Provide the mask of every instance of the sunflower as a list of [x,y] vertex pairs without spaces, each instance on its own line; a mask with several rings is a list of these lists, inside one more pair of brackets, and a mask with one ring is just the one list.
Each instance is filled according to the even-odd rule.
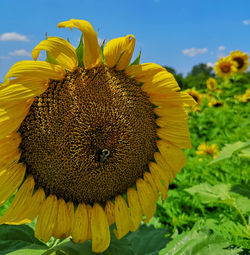
[[221,78],[228,78],[232,76],[233,74],[237,72],[237,65],[235,61],[234,62],[230,56],[227,57],[224,57],[219,60],[218,61],[215,66],[214,70],[217,76]]
[[214,159],[218,156],[219,152],[217,145],[215,144],[210,145],[205,142],[203,143],[202,143],[198,146],[198,150],[196,152],[197,155],[207,156],[206,155],[210,156]]
[[197,91],[194,89],[187,89],[185,92],[189,94],[194,99],[198,105],[201,105],[202,103],[202,94],[201,94]]
[[211,77],[206,81],[206,83],[207,89],[211,91],[217,91],[216,85],[217,83],[216,79],[215,79]]
[[209,107],[218,107],[223,106],[223,102],[219,100],[217,100],[214,98],[212,98],[208,104]]
[[247,89],[243,95],[235,95],[234,98],[241,102],[244,102],[245,103],[250,101],[250,89]]
[[233,61],[236,62],[237,66],[237,71],[238,73],[242,73],[248,69],[249,61],[249,55],[248,57],[247,53],[244,53],[238,50],[231,52],[230,55]]
[[[147,223],[155,213],[159,192],[163,200],[167,197],[168,185],[185,164],[185,155],[181,148],[191,148],[186,112],[183,105],[195,105],[194,100],[187,94],[179,91],[179,87],[173,76],[162,67],[152,63],[138,64],[138,58],[130,65],[135,45],[135,37],[131,35],[114,39],[108,42],[104,48],[99,46],[96,32],[88,21],[72,19],[58,24],[59,28],[76,27],[83,33],[84,43],[75,50],[69,42],[57,37],[49,37],[37,45],[32,52],[34,61],[22,61],[15,64],[10,68],[0,89],[0,201],[1,205],[17,190],[14,200],[5,214],[0,220],[0,224],[10,224],[17,225],[31,222],[38,216],[34,235],[46,242],[52,237],[59,238],[71,237],[74,243],[81,243],[92,239],[92,251],[101,253],[108,248],[110,241],[110,225],[115,224],[114,233],[119,240],[130,231],[136,231],[143,219]],[[37,61],[41,50],[45,50],[53,63],[46,61]]]

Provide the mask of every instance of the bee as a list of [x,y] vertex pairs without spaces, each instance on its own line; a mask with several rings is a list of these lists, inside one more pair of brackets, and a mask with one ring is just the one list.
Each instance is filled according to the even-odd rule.
[[99,154],[98,161],[102,163],[104,163],[108,158],[110,154],[110,151],[107,149],[103,149]]

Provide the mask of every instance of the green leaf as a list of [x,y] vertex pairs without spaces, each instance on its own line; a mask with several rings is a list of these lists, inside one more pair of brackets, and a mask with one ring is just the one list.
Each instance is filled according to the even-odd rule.
[[232,154],[245,148],[249,146],[250,146],[250,141],[246,142],[243,142],[239,141],[233,144],[228,144],[224,147],[222,149],[220,153],[217,157],[217,158],[210,162],[208,165],[210,165],[230,157],[232,156]]
[[52,64],[58,65],[58,63],[54,57],[52,57],[46,50],[46,60],[45,61]]
[[[11,226],[3,225],[0,229],[0,254],[4,254],[21,255],[63,255],[91,255],[96,254],[91,251],[91,241],[88,241],[83,244],[74,244],[68,239],[63,240],[62,242],[50,248],[35,238],[33,229],[25,225],[19,226]],[[135,232],[130,233],[120,240],[115,239],[113,232],[111,232],[111,242],[109,248],[104,252],[99,254],[108,255],[157,255],[160,250],[165,247],[169,239],[165,238],[167,231],[166,229],[156,229],[152,226],[143,225]]]
[[[0,254],[17,254],[13,252],[15,252],[20,249],[39,250],[44,251],[42,252],[46,251],[47,247],[46,245],[34,237],[34,232],[32,228],[26,225],[15,226],[5,225],[1,225],[0,228]],[[29,253],[21,253],[21,250],[19,254],[23,254],[25,255]]]
[[236,255],[242,249],[226,249],[230,244],[225,240],[223,236],[212,234],[206,229],[204,228],[200,230],[196,230],[195,226],[191,231],[182,233],[182,234],[175,237],[172,241],[167,244],[166,248],[160,251],[159,255],[208,255],[210,254],[215,255]]
[[79,67],[83,67],[83,35],[81,35],[80,41],[78,47],[76,49],[76,53],[78,61],[78,65]]
[[157,255],[160,250],[166,246],[166,243],[170,241],[170,238],[166,238],[165,236],[168,230],[164,229],[155,229],[152,224],[151,226],[142,225],[136,232],[130,233],[127,237],[127,238],[132,249],[136,255]]
[[241,150],[238,156],[242,158],[245,158],[250,159],[250,148],[246,148],[246,149]]
[[244,214],[248,214],[246,213],[250,212],[250,199],[249,199],[246,197],[239,197],[237,199],[236,197],[236,202],[237,208]]
[[235,184],[237,185],[233,185],[231,189],[231,192],[234,192],[240,194],[249,198],[250,200],[250,185],[246,184]]
[[233,200],[229,193],[230,187],[230,185],[226,184],[218,184],[214,186],[209,185],[211,184],[205,183],[201,183],[203,184],[199,184],[184,190],[186,191],[192,195],[197,195],[202,203],[206,203],[217,202],[221,200],[229,201]]
[[140,51],[137,57],[130,65],[139,65],[140,63],[141,51]]

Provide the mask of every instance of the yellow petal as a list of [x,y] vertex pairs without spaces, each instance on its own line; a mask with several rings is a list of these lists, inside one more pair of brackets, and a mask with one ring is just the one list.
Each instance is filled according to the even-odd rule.
[[34,188],[35,184],[34,180],[32,176],[28,176],[24,183],[23,183],[21,187],[15,196],[10,206],[4,215],[0,220],[0,224],[16,224],[16,220],[22,212],[25,205],[27,201],[31,198]]
[[191,143],[189,134],[187,128],[186,130],[184,125],[184,127],[176,127],[176,128],[169,126],[165,126],[167,127],[159,128],[157,130],[157,136],[162,139],[168,141],[169,141],[180,148],[191,148]]
[[19,133],[13,133],[11,135],[0,140],[0,155],[1,161],[9,155],[13,155],[13,153],[17,154],[19,152],[19,148],[18,148],[21,141],[21,137]]
[[89,221],[87,209],[85,204],[81,203],[80,203],[77,208],[75,213],[74,220],[74,226],[72,230],[72,239],[74,243],[84,243],[87,239],[88,241],[88,230],[90,223]]
[[114,229],[114,233],[117,239],[121,239],[124,236],[129,232],[129,230],[133,228],[129,213],[129,211],[127,205],[125,201],[121,195],[117,195],[115,198],[115,222],[118,230]]
[[131,231],[136,231],[140,225],[140,224],[142,220],[143,212],[142,214],[142,209],[139,202],[139,198],[137,192],[132,188],[128,188],[127,193],[128,204],[130,209],[130,215],[132,223],[131,226]]
[[178,84],[175,79],[173,75],[165,70],[157,73],[151,78],[149,77],[144,77],[146,78],[140,81],[144,82],[144,83],[141,88],[142,88],[142,90],[148,93],[159,92],[163,90],[164,90],[165,94],[168,90],[169,92],[173,91],[177,91],[180,89]]
[[33,49],[32,54],[33,59],[36,61],[39,55],[41,50],[45,50],[46,51],[59,63],[61,67],[70,71],[71,71],[75,70],[73,69],[78,66],[78,62],[75,50],[73,46],[67,41],[61,38],[57,37],[49,37],[45,40],[41,42]]
[[[170,182],[172,182],[176,175],[176,171],[173,170],[170,166],[167,160],[164,159],[166,158],[163,158],[162,154],[158,152],[157,151],[154,155],[155,160],[157,164],[153,165],[156,167],[160,174],[165,185],[166,185]],[[166,180],[166,184],[165,182]]]
[[75,214],[74,209],[74,205],[73,203],[69,201],[67,204],[67,207],[69,219],[69,227],[68,231],[67,236],[71,236],[73,230],[74,224],[74,218]]
[[55,225],[58,212],[58,201],[55,195],[49,195],[43,204],[40,211],[36,225],[35,232],[35,237],[41,239],[45,242],[48,242],[51,237],[52,236]]
[[12,78],[19,77],[23,77],[27,76],[31,77],[40,78],[46,81],[49,79],[59,80],[63,78],[65,74],[65,71],[61,66],[42,61],[33,61],[25,60],[27,61],[22,61],[18,62],[11,67],[9,71],[6,75],[4,80],[7,84],[9,82],[9,78],[14,77]]
[[116,65],[116,69],[118,70],[122,70],[126,68],[130,62],[130,61],[132,57],[135,45],[135,37],[132,35],[128,35],[125,37],[116,38],[108,42],[104,48],[103,54],[105,59],[108,66],[112,68]]
[[150,184],[155,194],[157,194],[157,198],[158,196],[158,190],[152,176],[149,172],[145,172],[143,176],[144,181],[145,181]]
[[154,167],[154,164],[156,163],[150,162],[149,167],[153,180],[157,188],[161,193],[161,195],[162,201],[166,199],[168,195],[167,193],[168,191],[168,179],[165,179],[165,184],[161,177],[160,173],[157,168]]
[[106,202],[105,211],[108,221],[109,225],[112,225],[115,221],[115,207],[113,203],[109,200]]
[[110,243],[110,234],[108,221],[104,211],[102,207],[97,203],[95,203],[92,209],[91,227],[92,235],[92,251],[95,252],[99,253],[105,251],[108,247]]
[[149,80],[150,81],[152,80],[154,75],[166,69],[157,64],[153,63],[142,63],[144,64],[137,65],[133,65],[129,66],[125,69],[125,73],[129,76],[131,76],[135,78],[135,79],[139,81],[144,82]]
[[23,180],[26,170],[25,166],[22,164],[12,164],[6,168],[2,169],[0,169],[0,206],[2,206],[10,197],[16,190],[19,187]]
[[164,159],[166,159],[168,163],[173,170],[174,171],[180,172],[183,167],[185,166],[186,162],[186,157],[184,153],[181,149],[174,145],[166,141],[160,140],[157,141],[157,146]]
[[23,209],[16,218],[14,222],[11,224],[16,224],[18,225],[32,222],[38,214],[40,211],[40,209],[45,199],[45,194],[42,188],[39,188],[31,198],[27,200],[24,206],[23,205]]
[[17,164],[20,158],[21,154],[21,152],[14,152],[12,153],[11,153],[7,156],[1,159],[0,162],[0,172],[3,169],[7,168],[12,165]]
[[16,104],[5,104],[4,106],[0,105],[0,139],[2,139],[13,132],[17,130],[22,122],[26,116],[29,110],[30,104],[31,106],[32,101],[28,101],[30,102],[24,102]]
[[152,188],[148,183],[143,180],[139,178],[136,182],[137,191],[139,199],[139,200],[143,213],[146,217],[145,222],[148,223],[154,214],[156,210],[156,204],[157,200],[155,199],[156,197]]
[[17,81],[21,78],[18,78],[11,81],[10,82],[8,86],[3,87],[0,91],[0,101],[2,104],[5,103],[12,102],[12,103],[16,102],[25,101],[34,97],[38,96],[44,92],[46,88],[41,81],[40,79],[39,82],[33,82],[32,87],[25,84],[19,81],[19,82]]
[[98,43],[97,35],[90,23],[88,21],[73,19],[71,19],[71,20],[59,23],[58,26],[59,28],[64,27],[64,28],[68,27],[72,30],[73,26],[77,28],[83,33],[84,39],[83,60],[84,66],[87,69],[93,68],[101,63],[101,54],[100,47]]
[[64,200],[65,199],[60,198],[58,201],[58,208],[56,221],[52,236],[53,235],[56,238],[60,239],[61,238],[67,238],[70,231],[71,224],[71,220],[69,216],[69,210],[67,205]]
[[92,208],[91,206],[87,204],[86,206],[88,218],[88,223],[89,221],[87,232],[87,240],[91,240],[92,238],[91,224],[92,216]]

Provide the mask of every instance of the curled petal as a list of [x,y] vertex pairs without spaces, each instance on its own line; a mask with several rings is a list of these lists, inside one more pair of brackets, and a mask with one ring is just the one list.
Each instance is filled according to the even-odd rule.
[[71,20],[59,23],[58,26],[59,28],[64,27],[64,28],[68,27],[72,30],[73,26],[77,28],[83,33],[84,39],[83,60],[84,66],[87,69],[93,68],[101,63],[101,54],[100,47],[98,43],[97,35],[92,26],[88,21],[73,19],[71,19]]
[[135,37],[132,35],[128,35],[125,37],[116,38],[108,42],[105,47],[103,52],[105,60],[109,67],[114,67],[116,64],[116,69],[118,70],[122,70],[126,68],[130,62],[130,61],[132,57],[135,45]]

